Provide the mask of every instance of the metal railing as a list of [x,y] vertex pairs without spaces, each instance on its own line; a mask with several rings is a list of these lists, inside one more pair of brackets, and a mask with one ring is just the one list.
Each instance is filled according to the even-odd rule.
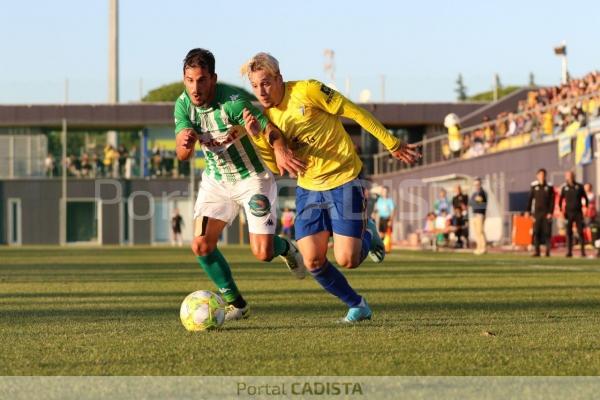
[[[553,112],[552,129],[552,134],[543,133],[543,122],[538,119],[548,110],[556,111],[560,107],[565,105],[572,106],[589,99],[595,99],[600,103],[600,91],[589,94],[564,100],[547,106],[509,115],[492,120],[461,130],[461,141],[468,140],[472,141],[473,132],[485,129],[489,126],[495,129],[503,123],[507,123],[511,119],[528,118],[528,122],[532,120],[533,127],[510,136],[501,136],[495,135],[492,139],[484,138],[482,142],[474,142],[468,146],[462,145],[459,151],[453,153],[450,148],[447,132],[442,132],[437,136],[417,142],[423,156],[416,165],[409,166],[394,159],[389,152],[385,150],[372,156],[373,162],[373,174],[378,175],[391,173],[433,165],[454,160],[471,158],[493,153],[519,148],[530,145],[556,139],[563,130],[561,126],[556,124]],[[584,121],[600,118],[600,106],[590,113],[584,114]]]

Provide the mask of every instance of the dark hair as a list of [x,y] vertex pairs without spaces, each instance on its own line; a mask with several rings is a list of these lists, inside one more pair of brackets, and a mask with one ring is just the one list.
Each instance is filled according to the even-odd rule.
[[188,52],[186,56],[183,61],[183,72],[187,68],[194,68],[198,67],[203,69],[207,69],[210,74],[214,76],[215,70],[215,59],[213,54],[208,50],[200,48],[194,48]]
[[537,172],[536,174],[540,174],[538,173],[543,172],[546,176],[547,174],[547,172],[545,168],[540,168]]

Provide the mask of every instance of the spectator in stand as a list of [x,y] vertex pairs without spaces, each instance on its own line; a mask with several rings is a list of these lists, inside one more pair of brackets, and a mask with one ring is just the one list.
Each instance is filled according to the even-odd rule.
[[462,158],[470,158],[474,156],[473,151],[471,147],[471,137],[470,133],[466,133],[468,134],[463,135],[461,151],[462,153]]
[[168,151],[163,148],[161,148],[161,153],[163,154],[162,161],[162,170],[164,175],[169,177],[173,176],[174,166],[175,155],[174,155],[173,151]]
[[155,146],[152,151],[151,162],[151,174],[154,176],[160,176],[162,173],[162,154],[161,149],[157,146]]
[[496,122],[496,127],[495,131],[496,133],[496,137],[500,139],[503,138],[507,136],[508,128],[507,117],[507,113],[503,112],[498,115]]
[[114,178],[118,178],[118,162],[119,154],[115,148],[111,144],[107,144],[104,150],[104,164],[106,176]]
[[137,147],[133,146],[128,152],[128,153],[125,164],[125,168],[124,177],[127,179],[131,179],[133,175],[138,173],[135,171],[136,167],[136,160],[139,155],[137,151]]
[[441,215],[444,210],[445,210],[447,215],[450,208],[450,204],[447,198],[447,194],[446,190],[442,188],[439,192],[438,194],[438,198],[435,200],[434,205],[434,211],[437,216]]
[[93,167],[89,159],[89,155],[85,152],[82,156],[81,161],[81,177],[85,177],[87,178],[94,177],[93,174]]
[[81,164],[79,159],[74,155],[71,155],[67,158],[66,163],[67,171],[69,176],[78,177],[82,176],[81,175]]
[[485,115],[483,118],[483,125],[484,123],[483,131],[483,135],[485,142],[485,147],[488,148],[494,145],[495,141],[495,132],[494,127],[490,121],[489,116]]
[[102,161],[95,152],[92,156],[93,175],[96,177],[104,177],[105,175],[104,165]]
[[596,201],[596,197],[593,191],[592,183],[584,183],[584,189],[585,193],[588,200],[588,205],[583,209],[585,221],[586,225],[589,225],[591,221],[595,221],[597,214]]
[[472,211],[472,226],[476,242],[476,249],[473,253],[477,255],[485,254],[487,249],[486,250],[487,243],[484,230],[485,218],[487,206],[487,195],[482,187],[480,178],[475,178],[473,185],[473,192],[469,201]]
[[48,153],[44,161],[45,176],[49,177],[53,177],[55,174],[55,161],[54,156],[50,153]]
[[472,141],[470,151],[472,157],[476,157],[485,154],[485,143],[484,130],[481,128],[476,130],[472,134]]
[[508,131],[506,132],[506,136],[508,137],[513,136],[517,134],[517,122],[513,113],[509,113],[508,116],[507,122],[508,126]]
[[124,145],[120,144],[118,148],[118,176],[121,177],[125,176],[125,165],[129,154],[127,149],[126,149]]
[[286,207],[283,212],[281,218],[281,227],[282,225],[281,232],[282,236],[286,237],[290,239],[292,238],[292,232],[294,224],[295,219],[295,215],[293,211]]

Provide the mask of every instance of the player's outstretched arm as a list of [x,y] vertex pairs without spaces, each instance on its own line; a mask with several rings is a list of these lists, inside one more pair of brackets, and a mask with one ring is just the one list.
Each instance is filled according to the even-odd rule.
[[187,128],[180,131],[176,136],[176,152],[178,160],[183,161],[189,160],[194,152],[195,148],[195,144],[197,140],[197,136],[194,130],[190,128]]
[[339,115],[353,120],[358,123],[361,127],[378,139],[391,153],[393,157],[410,165],[416,162],[421,156],[415,144],[407,144],[390,134],[386,128],[366,110],[356,105],[345,97],[342,101]]

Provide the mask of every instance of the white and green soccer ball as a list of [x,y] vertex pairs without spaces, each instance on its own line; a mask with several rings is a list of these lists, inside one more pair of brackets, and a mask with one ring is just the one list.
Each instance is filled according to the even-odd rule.
[[180,318],[182,323],[186,330],[191,331],[201,331],[215,329],[221,326],[225,319],[225,308],[226,304],[220,296],[210,291],[200,290],[189,294],[183,301],[180,310]]

